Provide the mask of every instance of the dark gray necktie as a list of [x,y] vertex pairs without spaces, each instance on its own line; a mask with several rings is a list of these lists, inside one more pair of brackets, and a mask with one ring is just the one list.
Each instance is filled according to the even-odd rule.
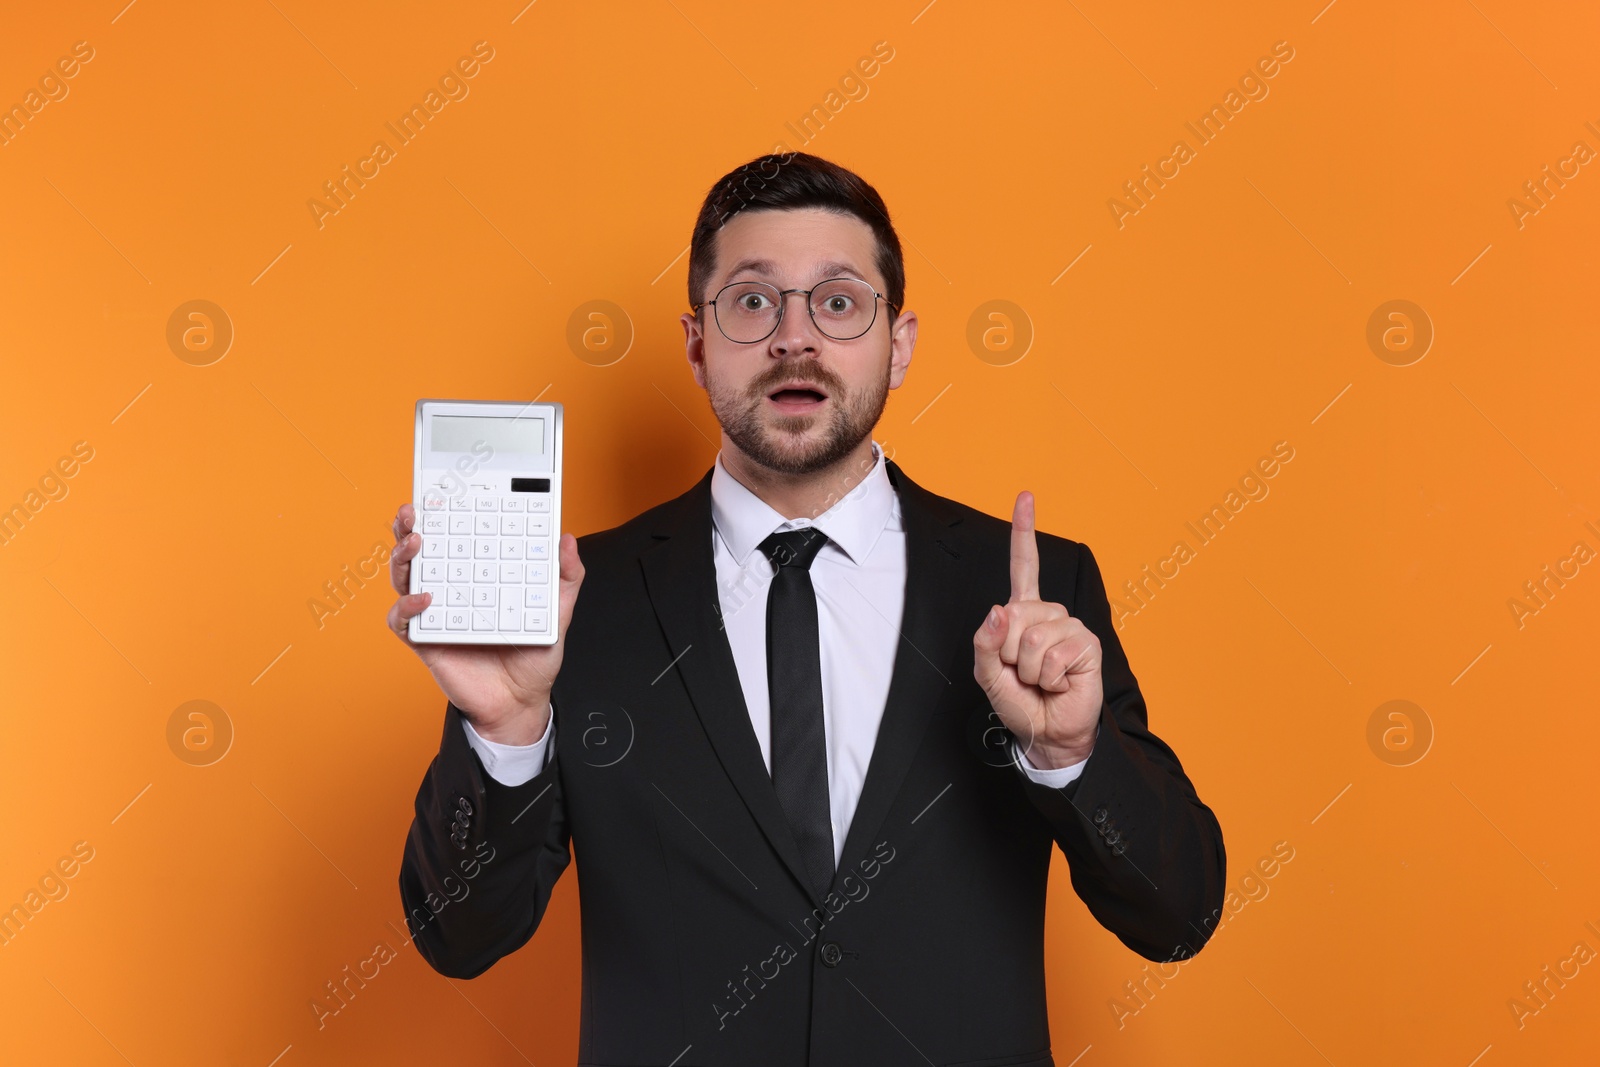
[[828,538],[820,530],[811,527],[773,533],[761,543],[760,549],[774,564],[775,570],[767,598],[767,658],[772,776],[777,796],[789,822],[819,898],[831,884],[835,867],[828,787],[817,601],[808,568]]

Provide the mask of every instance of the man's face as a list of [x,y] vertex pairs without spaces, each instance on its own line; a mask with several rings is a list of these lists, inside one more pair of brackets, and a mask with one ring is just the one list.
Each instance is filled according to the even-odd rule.
[[[777,329],[763,341],[745,345],[729,341],[717,327],[712,307],[702,308],[703,325],[688,313],[684,317],[688,359],[728,439],[751,460],[773,471],[802,475],[825,469],[849,455],[871,432],[885,407],[888,390],[902,383],[915,340],[915,316],[907,312],[895,323],[893,311],[880,299],[872,327],[861,337],[840,342],[819,332],[800,294],[789,294]],[[870,227],[860,219],[819,209],[741,211],[719,231],[716,244],[716,270],[702,299],[710,300],[730,281],[764,281],[780,289],[810,289],[830,277],[848,276],[865,280],[879,293],[887,288],[875,265],[876,243]]]

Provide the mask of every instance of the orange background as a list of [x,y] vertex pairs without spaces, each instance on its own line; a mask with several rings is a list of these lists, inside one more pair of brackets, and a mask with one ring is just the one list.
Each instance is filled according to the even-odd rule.
[[[1600,150],[1592,5],[1236,3],[1224,14],[1085,1],[1076,5],[615,3],[177,5],[111,2],[13,14],[0,38],[0,104],[23,98],[82,39],[95,54],[0,152],[5,219],[0,507],[17,505],[80,440],[94,453],[0,550],[5,692],[0,907],[18,903],[81,840],[94,855],[0,952],[0,1063],[569,1063],[576,1057],[579,916],[570,870],[533,942],[474,982],[447,982],[403,944],[396,878],[415,789],[438,742],[444,699],[382,621],[394,594],[372,581],[320,627],[307,602],[373,552],[411,486],[412,406],[417,396],[556,399],[567,405],[567,530],[605,529],[690,486],[713,462],[717,425],[682,359],[685,252],[698,203],[717,176],[774,146],[813,151],[857,170],[885,196],[902,237],[921,345],[876,434],[916,481],[1001,516],[1024,487],[1038,494],[1041,527],[1091,544],[1114,592],[1157,560],[1279,440],[1295,458],[1121,630],[1160,735],[1173,745],[1226,832],[1231,888],[1281,840],[1295,853],[1178,976],[1132,1000],[1143,963],[1088,917],[1056,856],[1048,934],[1051,1020],[1058,1063],[1547,1064],[1593,1061],[1600,985],[1593,961],[1520,1022],[1507,1003],[1582,943],[1600,953],[1594,776],[1598,568],[1591,561],[1521,624],[1507,602],[1582,541],[1599,550],[1593,320],[1600,178],[1592,161],[1520,225],[1506,202],[1582,142]],[[320,228],[307,205],[480,40],[495,51],[457,99]],[[1281,40],[1294,50],[1267,88],[1119,229],[1107,205]],[[1368,316],[1394,298],[1423,308],[1436,336],[1422,360],[1396,367],[1367,346]],[[196,367],[168,347],[168,317],[196,298],[222,307],[236,334],[223,359]],[[168,745],[168,720],[191,699],[215,703],[235,733],[221,761],[194,767]],[[1367,740],[1374,709],[1397,698],[1420,706],[1434,737],[1420,762]],[[572,349],[568,318],[592,299],[623,308],[624,358]],[[968,343],[972,315],[991,299],[1014,303],[1034,334],[1026,354]],[[383,941],[399,954],[320,1031],[310,1002]],[[882,40],[894,54],[806,143],[791,128]]]

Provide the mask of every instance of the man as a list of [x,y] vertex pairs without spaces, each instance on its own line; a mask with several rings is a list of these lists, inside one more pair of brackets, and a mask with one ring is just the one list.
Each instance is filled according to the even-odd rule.
[[[1204,944],[1220,915],[1226,865],[1220,828],[1167,746],[1148,730],[1145,704],[1113,628],[1100,570],[1086,545],[1034,530],[1033,495],[1020,492],[1009,524],[921,488],[870,439],[890,390],[903,384],[916,342],[917,316],[903,308],[904,262],[882,198],[855,174],[809,154],[765,156],[733,171],[706,196],[690,247],[686,356],[723,429],[716,463],[689,491],[609,531],[559,538],[559,643],[544,648],[413,646],[448,697],[441,746],[420,787],[400,873],[400,893],[418,950],[442,974],[472,978],[530,939],[572,854],[579,857],[583,955],[580,1062],[629,1065],[1050,1064],[1042,937],[1052,841],[1067,857],[1074,887],[1096,919],[1150,960],[1186,959]],[[402,594],[420,542],[409,503],[398,511],[391,577]],[[387,621],[400,638],[429,597],[401,595]]]

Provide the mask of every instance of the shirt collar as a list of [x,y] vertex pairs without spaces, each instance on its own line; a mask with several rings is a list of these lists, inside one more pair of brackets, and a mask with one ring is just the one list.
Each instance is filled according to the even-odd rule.
[[858,566],[865,560],[889,521],[897,497],[887,475],[885,456],[875,440],[871,444],[875,463],[871,471],[848,493],[815,518],[801,517],[789,521],[727,471],[719,451],[711,478],[712,516],[717,531],[739,567],[743,567],[750,553],[774,531],[816,526]]

